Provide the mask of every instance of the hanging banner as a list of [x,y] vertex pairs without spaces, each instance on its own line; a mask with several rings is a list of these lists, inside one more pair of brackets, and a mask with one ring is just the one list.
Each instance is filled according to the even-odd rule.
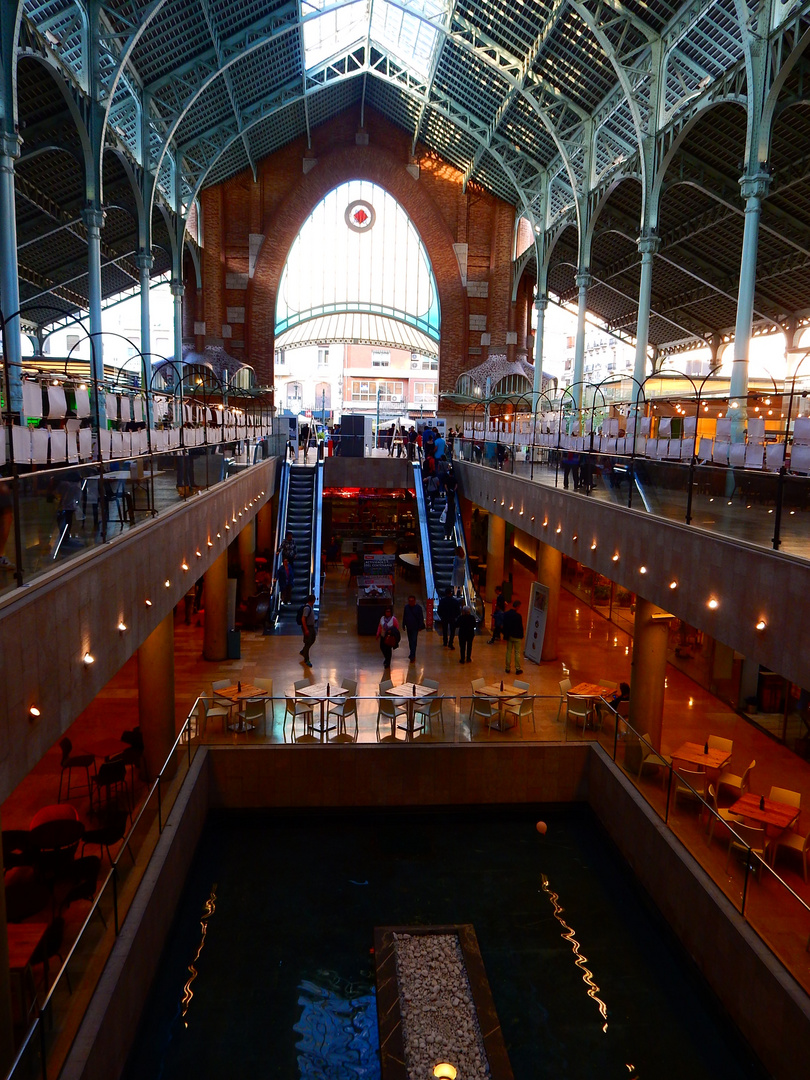
[[550,592],[548,587],[538,582],[532,582],[530,594],[529,609],[527,613],[524,653],[525,657],[538,664],[540,664],[545,632],[548,606]]

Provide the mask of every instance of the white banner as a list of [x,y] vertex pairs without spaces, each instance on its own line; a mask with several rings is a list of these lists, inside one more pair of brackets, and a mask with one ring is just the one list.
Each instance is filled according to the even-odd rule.
[[548,587],[538,582],[532,582],[530,594],[529,609],[527,613],[524,652],[525,657],[539,665],[541,658],[546,624],[548,604],[550,592]]

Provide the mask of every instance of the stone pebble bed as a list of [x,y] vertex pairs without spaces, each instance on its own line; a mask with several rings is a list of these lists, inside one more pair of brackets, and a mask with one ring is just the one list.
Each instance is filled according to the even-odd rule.
[[417,935],[394,933],[394,940],[407,1074],[409,1080],[424,1080],[432,1077],[434,1065],[447,1061],[457,1069],[459,1080],[489,1080],[491,1075],[460,944],[457,934]]

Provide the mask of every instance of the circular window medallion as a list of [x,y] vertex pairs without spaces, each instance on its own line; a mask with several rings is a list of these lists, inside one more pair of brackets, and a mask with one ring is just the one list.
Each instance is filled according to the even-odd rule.
[[366,232],[372,228],[376,219],[376,213],[372,205],[364,200],[354,200],[347,208],[345,212],[345,220],[347,225],[353,230],[357,232]]

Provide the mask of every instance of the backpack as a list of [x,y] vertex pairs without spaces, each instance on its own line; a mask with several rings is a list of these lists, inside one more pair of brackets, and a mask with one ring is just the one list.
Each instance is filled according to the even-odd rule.
[[303,617],[304,609],[306,605],[301,605],[296,613],[296,623],[300,628],[303,623]]

